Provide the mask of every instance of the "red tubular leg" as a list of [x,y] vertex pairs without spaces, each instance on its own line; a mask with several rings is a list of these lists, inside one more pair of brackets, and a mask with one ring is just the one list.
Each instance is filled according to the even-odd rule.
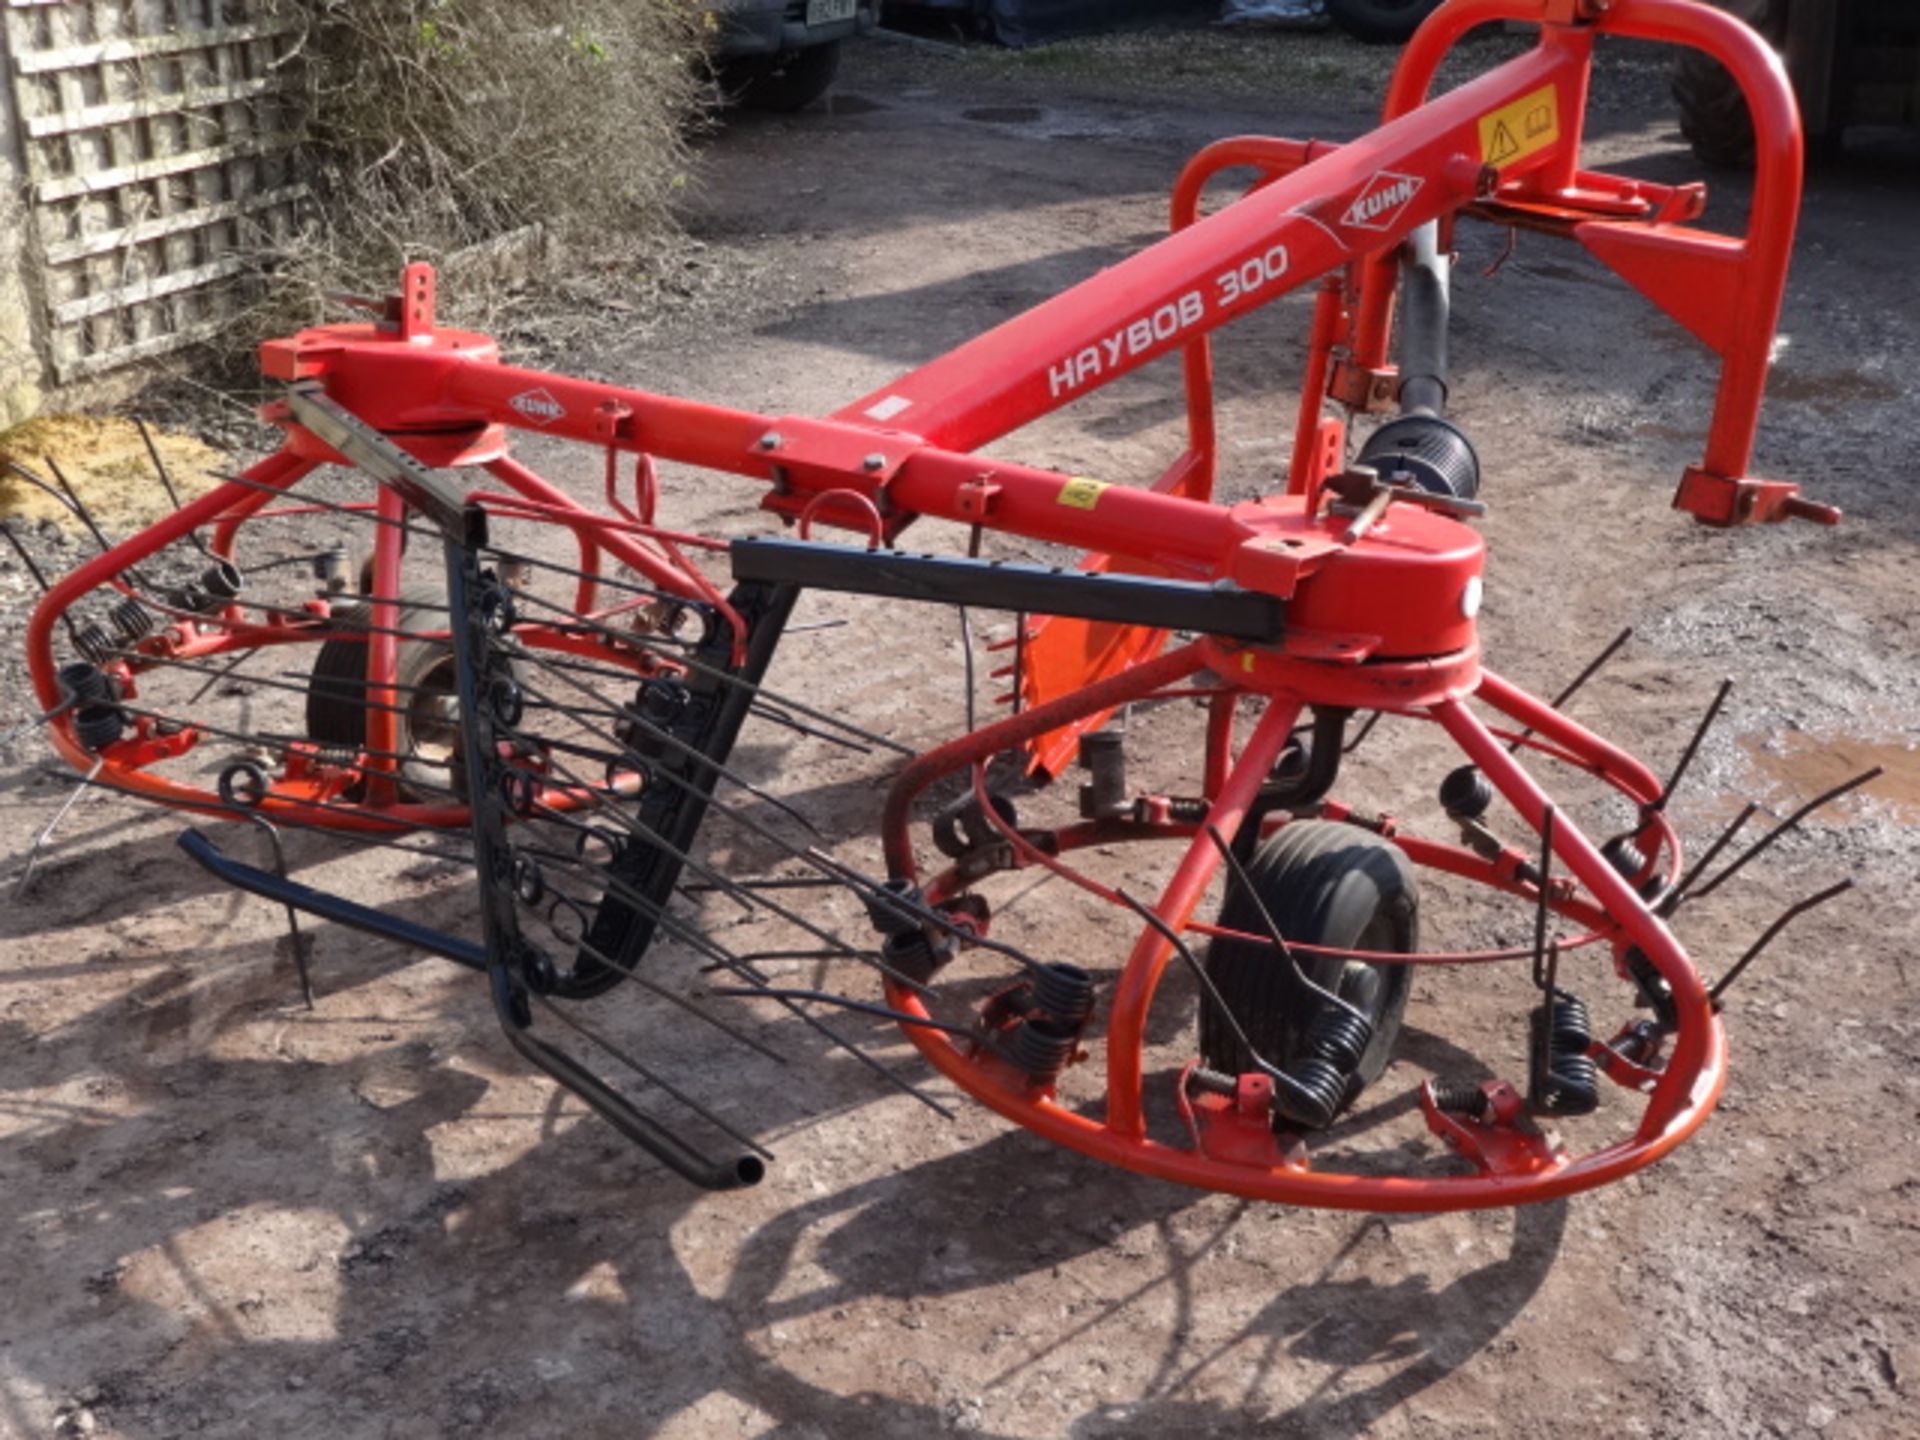
[[[1724,1080],[1724,1035],[1699,975],[1664,924],[1652,915],[1628,883],[1570,821],[1556,813],[1552,851],[1617,924],[1621,941],[1641,949],[1672,988],[1680,1026],[1671,1060],[1648,1105],[1636,1138],[1648,1140],[1676,1126],[1690,1132],[1711,1110]],[[1432,714],[1533,830],[1541,831],[1549,798],[1461,701],[1447,701],[1432,707]]]
[[[1141,1090],[1142,1051],[1148,1011],[1173,947],[1157,930],[1147,926],[1135,946],[1116,986],[1108,1028],[1108,1128],[1123,1138],[1138,1139],[1144,1136]],[[1301,707],[1299,701],[1272,700],[1208,813],[1207,824],[1231,840],[1287,740]],[[1204,826],[1192,842],[1154,910],[1174,932],[1183,929],[1198,905],[1221,859]]]

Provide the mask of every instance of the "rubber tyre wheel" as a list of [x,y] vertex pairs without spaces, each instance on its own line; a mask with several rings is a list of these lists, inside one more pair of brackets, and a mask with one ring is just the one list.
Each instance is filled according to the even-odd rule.
[[[1679,54],[1670,88],[1679,109],[1680,129],[1698,158],[1708,165],[1725,168],[1749,168],[1754,162],[1754,135],[1752,121],[1744,95],[1731,73],[1706,53],[1688,47]],[[1785,33],[1787,8],[1783,0],[1719,0],[1718,7],[1747,22],[1777,50]]]
[[[1412,953],[1418,945],[1418,890],[1412,865],[1397,846],[1353,826],[1319,819],[1290,822],[1260,845],[1246,868],[1252,885],[1286,940],[1341,949]],[[1302,1058],[1301,1042],[1310,1022],[1328,1002],[1298,989],[1292,975],[1267,944],[1216,938],[1202,963],[1216,990],[1259,1054],[1285,1071]],[[1356,1006],[1371,1020],[1374,1031],[1339,1109],[1344,1110],[1387,1067],[1401,1026],[1411,986],[1410,966],[1368,964],[1339,957],[1295,953],[1305,978]],[[1237,1075],[1253,1070],[1253,1059],[1211,997],[1203,988],[1199,1018],[1201,1057],[1210,1068]],[[1230,882],[1218,924],[1256,936],[1266,931],[1257,906],[1237,881]]]
[[1369,44],[1400,44],[1409,39],[1421,23],[1438,8],[1442,0],[1325,0],[1325,9],[1335,24],[1353,38]]
[[[366,640],[338,635],[321,643],[311,669],[306,705],[307,737],[321,745],[358,749],[366,744]],[[410,705],[422,699],[420,692],[443,671],[450,689],[453,658],[449,642],[403,639],[397,646],[395,662],[396,704]],[[445,597],[426,590],[408,590],[400,596],[395,629],[446,628]],[[428,772],[420,777],[433,793],[465,786],[458,765],[450,772],[425,762],[407,761],[402,764],[402,776],[415,767]],[[371,605],[361,602],[335,606],[334,625],[343,630],[363,629],[369,622]],[[398,749],[409,754],[419,747],[423,717],[403,713]]]
[[722,83],[731,103],[747,109],[779,113],[798,112],[824,95],[838,72],[842,42],[836,41],[788,52],[769,61],[737,62],[723,66]]

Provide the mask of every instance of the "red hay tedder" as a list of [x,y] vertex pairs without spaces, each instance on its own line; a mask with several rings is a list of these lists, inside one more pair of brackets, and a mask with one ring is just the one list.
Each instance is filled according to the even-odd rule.
[[[483,938],[460,939],[234,861],[193,832],[182,843],[224,878],[302,910],[428,949],[484,972],[515,1047],[681,1173],[716,1188],[757,1180],[765,1152],[716,1111],[671,1091],[732,1143],[717,1151],[664,1125],[533,1022],[550,1015],[570,1043],[605,994],[661,990],[643,956],[658,941],[813,1026],[826,1005],[891,1016],[935,1069],[1013,1121],[1108,1163],[1197,1186],[1296,1204],[1421,1211],[1535,1202],[1615,1180],[1669,1153],[1707,1118],[1727,1074],[1718,996],[1753,951],[1710,990],[1667,922],[1769,842],[1703,879],[1739,822],[1687,873],[1666,804],[1701,735],[1668,779],[1484,666],[1476,634],[1484,552],[1474,448],[1444,416],[1449,242],[1463,217],[1571,238],[1666,311],[1717,356],[1721,373],[1704,458],[1684,474],[1674,504],[1712,526],[1838,515],[1748,468],[1799,203],[1801,144],[1792,98],[1768,49],[1738,21],[1689,0],[1449,0],[1406,47],[1377,130],[1347,145],[1236,136],[1201,150],[1174,185],[1171,237],[824,418],[758,414],[505,365],[491,338],[437,325],[433,271],[415,264],[374,322],[322,326],[263,346],[281,449],[51,586],[26,643],[55,748],[98,782],[199,815],[353,832],[377,843],[428,830],[471,835]],[[773,650],[804,587],[1017,612],[1014,712],[904,763],[885,799],[878,876],[792,837],[789,808],[727,763],[749,717],[857,747],[900,746],[762,684]],[[1590,172],[1579,164],[1592,48],[1606,34],[1696,46],[1737,76],[1755,119],[1757,166],[1745,235],[1694,229],[1705,191]],[[1417,1104],[1436,1145],[1400,1173],[1337,1170],[1309,1151],[1390,1062],[1415,966],[1505,961],[1533,967],[1524,1081],[1424,1079]],[[1306,284],[1317,287],[1286,493],[1217,505],[1209,332]],[[1183,363],[1190,441],[1151,485],[1106,484],[972,453],[1034,419],[1175,351]],[[1359,711],[1433,721],[1461,754],[1440,796],[1459,842],[1427,838],[1331,794]],[[993,932],[983,881],[1030,865],[1053,868],[1139,925],[1118,968],[1041,960]],[[684,896],[715,892],[880,974],[866,997],[791,986],[695,922]],[[1420,868],[1508,895],[1534,911],[1534,944],[1494,952],[1422,953],[1415,932]],[[746,476],[794,537],[722,539],[663,525],[657,460]],[[1188,794],[1131,794],[1110,714],[1173,695],[1195,701],[1201,740]],[[878,937],[849,941],[771,883],[720,873],[695,840],[717,818],[773,848],[804,881],[857,893]],[[1045,779],[1078,758],[1093,774],[1072,822],[1035,830],[988,784],[989,762],[1013,751]],[[1427,98],[1438,63],[1468,29],[1498,19],[1537,23],[1538,46],[1439,98]],[[1522,752],[1598,779],[1636,818],[1597,845],[1521,764]],[[605,508],[588,508],[509,455],[516,430],[604,452]],[[1175,841],[1179,859],[1151,904],[1068,864],[1073,851]],[[281,706],[222,725],[203,695],[254,656],[301,656]],[[1191,971],[1200,1009],[1198,1049],[1160,1065],[1148,1019],[1172,963]],[[1600,1032],[1563,974],[1586,947],[1605,955],[1640,1019]],[[303,554],[319,587],[273,589],[287,562],[245,563],[311,525],[370,536],[358,581],[343,542]],[[1638,1111],[1628,1128],[1582,1154],[1538,1121],[1585,1123],[1606,1080]],[[1086,551],[1075,568],[980,558],[991,531]],[[923,515],[971,527],[968,554],[913,555],[895,543]],[[1204,186],[1236,166],[1258,172],[1248,192],[1201,218]],[[1345,416],[1392,411],[1349,464]],[[1496,800],[1535,837],[1522,848],[1499,839],[1485,818]],[[1215,923],[1196,913],[1223,866],[1227,899]],[[929,871],[914,837],[927,818],[944,867]],[[817,525],[864,533],[865,547],[812,539]]]

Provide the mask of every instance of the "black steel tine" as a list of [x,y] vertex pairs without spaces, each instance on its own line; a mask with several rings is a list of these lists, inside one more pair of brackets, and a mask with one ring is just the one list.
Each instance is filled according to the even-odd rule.
[[[889,738],[864,729],[805,703],[684,655],[675,653],[675,661],[694,672],[768,700],[784,708],[845,731],[859,739],[909,757],[917,754],[911,748]],[[539,607],[573,618],[582,628],[618,642],[673,651],[674,646],[662,642],[660,638],[621,632],[586,618],[541,597],[529,594],[521,597]],[[617,671],[569,657],[565,662],[551,662],[558,668],[576,670],[606,678],[620,678],[632,672]]]
[[[858,959],[893,979],[923,993],[931,993],[925,986],[900,973],[877,958],[868,956],[848,945],[838,936],[823,930],[783,907],[767,901],[758,901],[762,906],[788,922],[830,945],[843,946],[850,958]],[[802,1013],[802,1017],[828,1038],[896,1086],[949,1119],[951,1112],[852,1043],[839,1036],[815,1018]],[[646,826],[633,821],[630,827],[684,864],[709,874],[725,889],[733,884],[693,859],[690,855],[667,844]],[[626,898],[650,912],[660,925],[671,933],[684,928],[662,907],[633,892]],[[757,983],[764,983],[764,977],[730,959],[727,966]],[[536,803],[536,808],[548,812],[546,818],[565,823],[571,819]],[[708,953],[718,958],[725,956],[725,951],[708,941]],[[608,874],[604,880],[611,889],[617,878]]]
[[[292,902],[283,902],[290,934],[292,953],[304,1003],[309,1012],[315,1008],[314,995],[304,942],[298,920],[298,913]],[[248,812],[246,818],[263,830],[269,838],[275,872],[282,881],[288,880],[288,875],[284,851],[278,828],[265,817],[255,812]]]
[[1046,969],[1045,964],[1008,943],[973,933],[956,924],[951,918],[923,903],[912,901],[890,889],[883,883],[809,846],[804,855],[814,863],[846,878],[850,887],[864,891],[872,900],[900,915],[932,925],[969,946],[1005,956],[1031,972]]
[[757,717],[805,736],[842,747],[861,754],[873,754],[873,747],[861,742],[801,723],[765,702],[752,705],[750,713]]
[[855,1012],[887,1019],[898,1023],[938,1030],[970,1040],[977,1038],[973,1030],[927,1017],[918,1016],[877,1003],[864,1001],[834,993],[807,989],[745,986],[709,987],[709,993],[722,996],[800,1000],[829,1004]]
[[1708,992],[1708,998],[1715,1008],[1719,1007],[1722,995],[1771,942],[1783,928],[1800,915],[1853,888],[1854,880],[1848,878],[1791,906],[1776,919]]
[[[43,461],[66,496],[74,513],[91,533],[104,554],[112,550],[112,546],[92,516],[90,509],[86,506],[70,483],[57,463],[51,456],[42,456]],[[27,473],[16,464],[12,467],[19,473]]]
[[[823,875],[793,877],[772,877],[754,880],[738,880],[731,882],[742,888],[750,890],[830,888],[845,888],[844,883],[834,878]],[[694,882],[678,887],[686,894],[693,895],[712,892],[716,888],[703,882]]]
[[[1633,628],[1629,626],[1617,634],[1611,642],[1599,652],[1549,704],[1549,708],[1557,709],[1571,699],[1584,685],[1632,636]],[[1533,727],[1524,727],[1508,745],[1509,753],[1515,753],[1527,737],[1533,733]]]
[[1351,740],[1344,745],[1342,751],[1343,755],[1352,754],[1367,737],[1383,717],[1386,712],[1375,710],[1363,722]]
[[22,561],[28,571],[44,593],[51,592],[52,586],[31,555],[14,531],[11,516],[0,520],[0,531]]
[[257,649],[247,649],[238,652],[230,663],[216,674],[208,677],[203,683],[188,699],[186,703],[190,705],[197,703],[210,690],[222,680],[230,677],[235,673],[250,659],[256,657],[259,653]]
[[[868,956],[830,931],[823,929],[783,906],[758,896],[682,850],[669,844],[648,826],[602,801],[601,807],[646,843],[668,854],[705,877],[752,913],[755,906],[767,910],[826,944],[844,947],[848,954],[863,961],[887,977],[925,994],[931,993],[927,988],[874,956]],[[533,806],[548,820],[582,829],[588,828],[572,818],[536,801]],[[751,829],[751,823],[715,801],[715,808]]]
[[1814,811],[1847,793],[1874,780],[1884,773],[1883,767],[1875,766],[1816,797],[1799,808],[1728,865],[1724,870],[1692,892],[1692,898],[1702,898],[1712,892]]
[[[744,779],[732,767],[706,756],[698,749],[649,721],[630,706],[608,701],[586,686],[527,651],[521,651],[538,667],[557,676],[594,699],[601,716],[626,720],[642,728],[650,740],[657,741],[698,762],[756,797],[780,810],[816,836],[822,835],[817,826],[789,803]],[[521,688],[529,696],[563,709],[544,692],[522,681]],[[577,718],[587,707],[570,712]],[[644,757],[636,756],[635,760],[644,761]],[[684,781],[690,788],[692,781]]]
[[49,722],[75,707],[79,698],[73,694],[52,708],[17,724],[0,734],[0,746],[4,746],[19,736]]
[[1253,1046],[1238,1017],[1228,1005],[1212,978],[1194,955],[1184,939],[1155,912],[1123,889],[1116,889],[1114,893],[1175,949],[1199,985],[1207,992],[1218,1012],[1227,1022],[1241,1046],[1262,1070],[1273,1073],[1278,1069]]
[[[24,544],[14,532],[11,517],[0,521],[0,530],[43,592],[50,593],[53,587]],[[4,465],[65,504],[64,499],[48,485],[9,457],[0,456],[0,465]],[[60,617],[71,639],[77,635],[77,627],[70,613],[63,608]]]
[[[156,473],[176,513],[182,508],[182,501],[160,454],[148,426],[141,418],[134,417],[133,422],[140,435]],[[188,532],[188,538],[207,559],[218,561],[225,557],[216,556],[200,536],[197,529]]]
[[1657,911],[1663,918],[1670,917],[1687,898],[1695,881],[1744,827],[1759,808],[1754,802],[1748,802],[1730,824],[1725,827],[1708,848],[1657,907]]
[[[860,960],[862,956],[835,948],[822,947],[813,949],[773,950],[750,952],[736,958],[743,964],[799,960],[819,962],[838,960]],[[701,974],[710,974],[727,967],[720,961],[711,961],[699,968]]]
[[1734,684],[1730,677],[1721,682],[1714,698],[1695,730],[1658,798],[1647,808],[1650,815],[1664,810],[1692,762],[1698,749],[1717,717]]

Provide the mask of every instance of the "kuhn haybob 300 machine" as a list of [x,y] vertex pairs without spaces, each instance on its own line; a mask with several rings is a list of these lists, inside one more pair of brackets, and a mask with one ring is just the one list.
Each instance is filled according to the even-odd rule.
[[[1537,1201],[1614,1180],[1665,1155],[1703,1122],[1725,1081],[1725,1039],[1711,991],[1667,924],[1684,899],[1722,881],[1772,838],[1703,879],[1749,812],[1687,873],[1665,807],[1699,734],[1668,779],[1485,667],[1476,636],[1483,558],[1474,448],[1444,416],[1450,233],[1463,217],[1570,238],[1667,311],[1719,358],[1720,380],[1704,459],[1684,474],[1675,504],[1713,526],[1837,515],[1747,471],[1799,201],[1800,143],[1792,101],[1768,52],[1741,23],[1687,0],[1451,0],[1406,47],[1378,130],[1344,146],[1241,136],[1205,148],[1177,179],[1170,238],[824,418],[757,414],[504,365],[492,339],[436,324],[433,272],[417,265],[372,322],[322,326],[264,346],[266,372],[288,386],[278,452],[51,586],[27,641],[53,744],[97,781],[201,815],[352,832],[377,845],[424,833],[470,834],[479,880],[480,937],[444,933],[232,860],[196,832],[182,842],[217,873],[297,909],[433,951],[484,972],[512,1043],[648,1149],[703,1185],[750,1184],[763,1170],[758,1142],[599,1029],[600,1005],[622,993],[759,1042],[668,984],[672,961],[697,962],[708,990],[825,1034],[830,1007],[890,1015],[938,1072],[1023,1126],[1107,1162],[1195,1185],[1290,1203],[1423,1211]],[[729,762],[749,720],[854,750],[902,746],[763,683],[797,595],[806,587],[1013,612],[1014,712],[906,761],[885,796],[877,867],[852,865],[807,838],[805,816]],[[1695,230],[1704,194],[1580,168],[1591,47],[1604,33],[1697,46],[1739,78],[1754,117],[1759,162],[1744,236]],[[1529,966],[1528,1073],[1514,1082],[1431,1075],[1416,1082],[1429,1143],[1339,1169],[1343,1114],[1391,1062],[1415,965]],[[1211,501],[1217,463],[1208,333],[1306,284],[1318,286],[1286,492],[1229,507]],[[1109,483],[976,456],[975,449],[1163,355],[1183,360],[1190,442],[1152,484]],[[1459,840],[1426,838],[1333,794],[1359,712],[1433,722],[1460,752],[1440,798]],[[1124,961],[1088,956],[1084,934],[1009,938],[987,903],[995,875],[1049,867],[1138,930]],[[1424,867],[1530,907],[1531,945],[1446,955],[1417,948],[1418,871]],[[727,539],[662,524],[659,460],[746,476],[793,537]],[[1198,721],[1194,763],[1183,793],[1131,792],[1114,713],[1173,697]],[[990,782],[989,761],[1013,751],[1045,778],[1078,759],[1091,772],[1074,818],[1036,827]],[[1494,19],[1537,22],[1538,47],[1435,100],[1426,96],[1439,61],[1468,28]],[[1632,823],[1596,844],[1520,763],[1522,754],[1595,779],[1628,804]],[[516,430],[604,453],[605,504],[589,508],[510,456]],[[1159,841],[1179,856],[1153,900],[1073,864],[1076,853]],[[1170,964],[1192,973],[1198,1039],[1150,1037],[1148,1020]],[[747,954],[699,919],[714,897],[787,936],[784,948]],[[638,1109],[603,1068],[653,1080],[694,1113],[687,1134]],[[1088,552],[1070,568],[1000,562],[980,552],[1000,532]],[[965,553],[909,554],[896,542],[918,516],[968,526]],[[846,937],[811,906],[821,887],[857,893],[872,928]],[[713,824],[777,864],[781,876],[744,875],[714,857]],[[864,963],[878,983],[840,993],[782,978],[797,957],[816,975]],[[1238,166],[1258,174],[1247,193],[1202,218],[1202,188]],[[1597,1030],[1574,973],[1615,991],[1625,1023]],[[1565,1137],[1596,1126],[1603,1084],[1617,1091],[1610,1136],[1580,1154]],[[1349,460],[1344,416],[1393,411]],[[252,710],[222,720],[221,680],[245,674]],[[1518,847],[1495,834],[1495,804],[1533,833]],[[1198,913],[1218,873],[1226,896],[1214,921]],[[814,538],[825,525],[864,536],[865,545]]]

